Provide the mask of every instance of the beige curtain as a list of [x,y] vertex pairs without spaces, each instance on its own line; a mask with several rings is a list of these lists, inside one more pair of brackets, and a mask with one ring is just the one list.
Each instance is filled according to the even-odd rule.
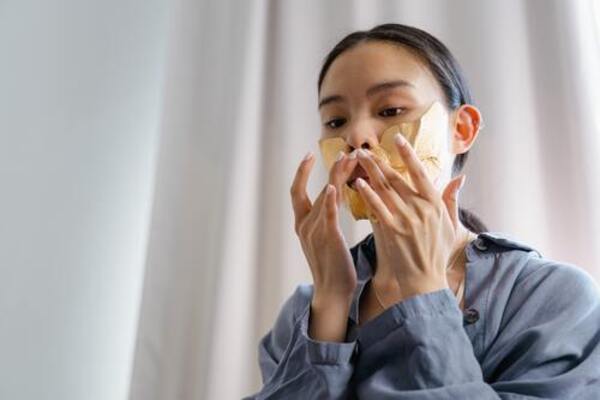
[[[327,51],[345,34],[386,22],[406,23],[426,29],[446,43],[462,64],[486,123],[466,166],[467,182],[461,197],[462,204],[478,213],[492,230],[507,233],[538,248],[547,257],[576,264],[600,280],[600,166],[600,20],[597,0],[417,1],[218,1],[180,0],[174,3],[169,35],[160,142],[144,284],[130,394],[131,400],[198,399],[234,399],[258,390],[260,383],[256,354],[257,341],[270,328],[281,305],[298,283],[312,280],[294,231],[289,189],[298,162],[309,149],[317,153],[319,125],[316,103],[316,82],[320,64]],[[369,232],[368,222],[356,224],[345,213],[341,222],[350,246]],[[323,164],[317,164],[310,181],[310,193],[314,196],[326,182]]]

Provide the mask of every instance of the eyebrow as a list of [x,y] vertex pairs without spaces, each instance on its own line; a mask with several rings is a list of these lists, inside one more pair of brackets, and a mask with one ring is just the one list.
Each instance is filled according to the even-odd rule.
[[[405,80],[395,80],[393,81],[387,81],[376,84],[367,89],[366,93],[367,97],[373,95],[378,92],[389,90],[399,87],[410,87],[414,88],[415,86],[411,83]],[[319,102],[318,109],[319,109],[328,104],[335,102],[343,101],[344,97],[340,95],[332,95],[324,98]]]

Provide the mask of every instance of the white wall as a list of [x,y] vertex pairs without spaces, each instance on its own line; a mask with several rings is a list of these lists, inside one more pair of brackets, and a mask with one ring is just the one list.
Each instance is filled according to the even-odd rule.
[[168,15],[167,0],[105,0],[101,1],[63,0],[50,1],[2,0],[0,6],[0,399],[114,400],[127,398],[140,297],[157,146],[165,43]]

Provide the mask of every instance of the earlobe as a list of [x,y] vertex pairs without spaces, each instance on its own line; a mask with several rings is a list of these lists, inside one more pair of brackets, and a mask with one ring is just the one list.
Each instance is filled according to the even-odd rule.
[[468,104],[464,104],[453,111],[452,143],[452,151],[456,154],[460,154],[464,153],[470,149],[474,143],[481,128],[482,117],[478,108],[473,105]]

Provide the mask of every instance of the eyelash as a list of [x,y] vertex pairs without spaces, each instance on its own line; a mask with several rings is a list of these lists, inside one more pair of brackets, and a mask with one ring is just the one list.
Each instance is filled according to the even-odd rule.
[[[382,110],[379,114],[380,115],[383,117],[393,117],[397,116],[406,110],[405,109],[404,107],[393,107],[391,108],[386,108]],[[340,127],[338,126],[335,127],[331,126],[331,123],[339,121],[346,121],[342,118],[336,118],[329,121],[324,124],[327,127],[331,129],[336,129]],[[397,112],[392,115],[381,115],[383,113],[390,110],[393,110]],[[397,110],[401,110],[398,113]]]

